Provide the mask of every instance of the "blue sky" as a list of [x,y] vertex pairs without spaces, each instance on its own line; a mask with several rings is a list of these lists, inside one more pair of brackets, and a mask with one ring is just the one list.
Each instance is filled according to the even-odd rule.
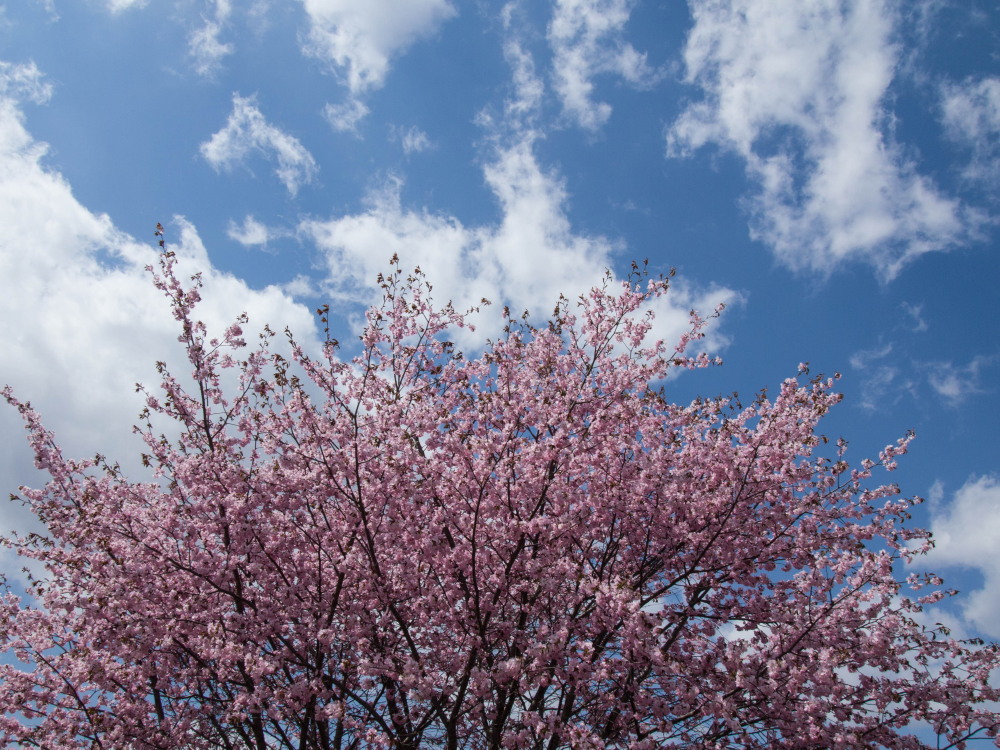
[[[620,276],[634,259],[649,258],[654,271],[679,270],[673,297],[658,312],[661,333],[682,331],[689,309],[729,305],[706,343],[726,365],[681,376],[667,385],[677,400],[775,386],[807,360],[815,372],[842,372],[845,401],[824,426],[829,435],[847,437],[857,461],[913,428],[919,436],[894,478],[906,492],[929,498],[916,518],[939,535],[932,563],[965,593],[946,614],[961,631],[1000,637],[1000,395],[998,200],[1000,196],[1000,9],[979,0],[806,0],[779,4],[768,0],[554,0],[550,2],[339,0],[0,0],[0,380],[34,403],[73,455],[103,452],[133,469],[137,452],[128,430],[140,406],[132,384],[155,381],[155,360],[179,361],[172,318],[142,269],[156,254],[151,228],[160,220],[186,266],[206,276],[204,318],[219,331],[240,312],[315,341],[314,307],[331,302],[341,338],[348,338],[392,254],[427,271],[439,298],[464,307],[484,297],[544,316],[562,291],[572,298],[610,270]],[[4,411],[0,481],[5,490],[38,481],[14,414]],[[0,517],[4,527],[30,527],[22,510],[12,505]],[[479,319],[481,337],[498,328],[489,308]]]

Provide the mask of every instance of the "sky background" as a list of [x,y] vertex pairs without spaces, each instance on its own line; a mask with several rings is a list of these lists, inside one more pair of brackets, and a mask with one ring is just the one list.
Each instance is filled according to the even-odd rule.
[[[666,384],[674,400],[774,388],[805,360],[814,372],[843,373],[844,402],[822,425],[826,434],[848,438],[856,462],[913,429],[918,437],[893,478],[907,494],[926,497],[914,520],[933,529],[939,543],[929,563],[964,593],[935,616],[967,633],[1000,637],[1000,371],[998,218],[1000,214],[1000,7],[981,0],[645,0],[482,1],[474,0],[0,0],[0,380],[34,405],[71,455],[102,453],[135,471],[138,448],[129,431],[141,406],[134,383],[155,384],[157,359],[183,366],[169,309],[143,269],[157,257],[153,227],[159,220],[187,270],[205,275],[203,317],[217,333],[244,310],[256,325],[289,326],[307,345],[319,341],[314,308],[329,302],[339,339],[351,339],[364,306],[378,300],[375,278],[393,255],[426,271],[439,300],[464,308],[486,297],[494,302],[462,344],[472,350],[497,329],[501,303],[544,319],[561,292],[572,298],[599,280],[605,268],[621,278],[633,261],[648,258],[655,273],[677,268],[675,289],[658,312],[658,331],[676,337],[690,310],[728,306],[705,343],[725,365],[682,375]],[[39,483],[14,410],[1,410],[0,488]],[[24,509],[11,504],[0,511],[4,528],[30,528]]]

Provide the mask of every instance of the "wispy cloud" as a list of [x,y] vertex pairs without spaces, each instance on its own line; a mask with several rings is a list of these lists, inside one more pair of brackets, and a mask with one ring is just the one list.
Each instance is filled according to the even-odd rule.
[[963,402],[971,396],[984,392],[985,388],[983,384],[983,371],[996,364],[997,357],[980,355],[973,358],[967,365],[958,366],[951,362],[940,362],[930,363],[924,366],[928,371],[928,381],[935,392],[951,404],[956,405]]
[[392,126],[390,129],[390,140],[399,143],[403,150],[404,154],[409,155],[422,152],[431,149],[433,145],[427,133],[415,126],[404,128]]
[[356,96],[381,86],[389,70],[391,60],[416,41],[434,33],[442,23],[458,13],[449,0],[348,0],[301,0],[311,24],[305,52],[331,64],[341,75],[350,92]]
[[911,380],[905,379],[900,383],[901,370],[897,358],[892,357],[894,347],[891,343],[877,348],[857,351],[848,359],[852,369],[858,371],[861,377],[860,388],[861,399],[859,405],[866,410],[875,411],[898,400],[901,392],[912,392],[914,385]]
[[39,104],[47,103],[51,98],[53,91],[51,84],[43,80],[44,76],[34,63],[16,64],[0,60],[0,96],[7,99],[20,101],[27,100]]
[[118,13],[131,8],[140,8],[146,5],[149,0],[107,0],[106,7],[113,13]]
[[[920,360],[897,352],[891,343],[876,348],[856,351],[849,360],[852,369],[858,371],[860,377],[861,407],[875,411],[898,402],[903,395],[919,398],[927,393],[927,387],[951,406],[957,406],[972,396],[986,392],[984,372],[995,366],[1000,357],[985,355],[976,356],[967,365],[958,365],[953,362]],[[920,333],[923,329],[918,326],[911,331]],[[917,320],[922,323],[918,310]]]
[[208,77],[213,75],[220,69],[222,59],[233,52],[233,44],[221,42],[219,37],[231,14],[231,0],[214,0],[214,13],[203,18],[203,25],[193,31],[188,37],[188,48],[196,73]]
[[911,304],[903,301],[902,308],[909,317],[912,322],[910,330],[913,332],[924,332],[930,328],[923,316],[923,304]]
[[504,100],[502,120],[497,123],[481,112],[479,122],[488,129],[502,128],[522,133],[527,133],[535,128],[545,92],[545,84],[537,74],[534,60],[517,39],[509,38],[504,45],[504,57],[511,70],[511,82],[510,89]]
[[910,261],[923,253],[952,248],[973,238],[981,218],[941,192],[894,143],[887,130],[891,115],[885,106],[886,92],[897,68],[898,48],[892,43],[896,18],[893,4],[885,0],[848,3],[830,0],[802,3],[775,3],[768,0],[690,0],[695,23],[685,46],[686,81],[702,90],[703,98],[688,105],[667,131],[668,156],[683,156],[711,143],[741,156],[756,190],[747,202],[753,237],[769,245],[781,262],[794,269],[829,273],[845,261],[862,260],[873,265],[884,280],[890,280]]
[[256,152],[277,162],[275,172],[290,194],[295,195],[301,185],[313,181],[318,168],[313,157],[297,139],[281,130],[267,121],[257,106],[255,96],[245,97],[233,94],[233,110],[228,119],[226,125],[200,146],[201,155],[217,170],[228,170],[245,163],[250,154]]
[[889,356],[893,350],[893,344],[887,344],[879,348],[867,350],[861,350],[855,353],[850,357],[849,361],[853,369],[865,370],[869,369],[873,364],[882,360]]
[[[54,0],[35,0],[35,2],[47,15],[50,22],[58,21],[60,17],[55,6]],[[0,29],[4,29],[10,25],[10,21],[6,18],[7,10],[6,5],[0,4]]]
[[553,52],[553,68],[554,88],[562,103],[564,113],[580,126],[589,130],[598,130],[610,117],[612,109],[608,103],[595,101],[593,97],[593,78],[603,74],[615,74],[635,87],[648,87],[661,80],[661,74],[648,65],[646,56],[624,40],[624,29],[629,19],[634,0],[557,0],[547,36]]
[[971,153],[971,159],[964,171],[964,176],[968,179],[1000,185],[1000,78],[991,77],[980,79],[968,79],[960,83],[948,83],[943,85],[941,99],[942,120],[948,136]]
[[352,97],[339,105],[326,104],[323,111],[324,117],[335,131],[340,132],[357,133],[359,124],[369,113],[369,108],[358,98]]

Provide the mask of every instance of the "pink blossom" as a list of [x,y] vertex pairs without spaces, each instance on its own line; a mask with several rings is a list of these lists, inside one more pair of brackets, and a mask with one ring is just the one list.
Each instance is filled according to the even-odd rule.
[[346,362],[332,339],[318,360],[294,344],[291,362],[266,348],[243,357],[242,317],[215,343],[193,316],[200,282],[184,286],[168,251],[153,282],[169,298],[196,384],[190,392],[159,363],[162,396],[145,400],[148,411],[179,422],[181,436],[171,443],[143,426],[148,481],[128,480],[112,464],[66,460],[35,412],[6,388],[2,394],[23,416],[37,464],[53,477],[45,488],[20,492],[48,529],[48,536],[5,540],[20,555],[46,564],[50,576],[22,600],[9,594],[0,599],[0,631],[12,659],[0,667],[0,740],[11,746],[59,748],[656,748],[920,748],[912,723],[927,722],[946,744],[997,734],[996,645],[960,642],[918,624],[913,614],[946,594],[935,576],[895,578],[903,560],[917,554],[929,535],[904,525],[912,503],[893,485],[868,484],[875,470],[893,468],[910,436],[850,471],[844,442],[825,456],[818,422],[839,400],[834,379],[808,378],[808,369],[744,407],[727,398],[672,405],[656,386],[673,367],[703,367],[706,357],[684,353],[701,337],[705,320],[693,313],[691,329],[675,348],[642,345],[651,321],[640,312],[667,290],[667,280],[636,273],[617,291],[607,282],[539,327],[505,317],[507,329],[479,358],[456,353],[447,341],[449,328],[465,325],[462,314],[433,306],[421,275],[383,277],[384,304],[369,311],[359,353]]

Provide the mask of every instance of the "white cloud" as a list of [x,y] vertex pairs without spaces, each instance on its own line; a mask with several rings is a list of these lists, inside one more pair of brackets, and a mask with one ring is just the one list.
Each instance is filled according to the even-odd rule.
[[106,7],[113,13],[118,13],[131,8],[139,8],[143,7],[147,4],[148,0],[107,0]]
[[508,40],[504,46],[504,56],[512,72],[512,94],[505,99],[504,110],[504,124],[507,128],[524,132],[533,127],[545,94],[545,85],[536,73],[533,58],[516,40]]
[[312,278],[304,275],[299,274],[289,282],[281,284],[279,288],[287,295],[294,298],[307,297],[321,297],[322,293]]
[[271,0],[253,0],[247,8],[246,14],[250,22],[250,26],[259,37],[266,31],[269,26],[267,17],[270,11]]
[[326,0],[302,0],[310,25],[309,40],[305,51],[332,64],[342,75],[352,94],[356,95],[381,86],[389,70],[391,59],[416,41],[434,33],[442,23],[457,13],[449,0]]
[[860,372],[859,393],[860,397],[859,406],[868,411],[877,411],[898,402],[903,395],[915,395],[917,386],[913,380],[905,375],[913,367],[909,360],[903,367],[899,356],[893,356],[894,346],[890,343],[880,347],[866,350],[859,350],[850,356],[849,361],[851,368]]
[[52,85],[43,80],[44,76],[33,62],[22,64],[15,64],[0,60],[0,97],[10,100],[28,100],[40,105],[48,102],[52,95]]
[[334,130],[338,132],[349,132],[357,134],[357,127],[361,120],[369,114],[369,108],[359,99],[352,97],[340,105],[327,104],[324,109],[323,114]]
[[548,39],[553,51],[554,86],[566,114],[582,127],[591,130],[599,129],[610,116],[612,108],[608,103],[593,101],[593,77],[602,74],[616,74],[635,87],[649,87],[660,81],[661,75],[647,64],[646,57],[624,41],[623,32],[635,0],[557,0],[553,16],[548,28]]
[[682,156],[713,143],[742,157],[756,192],[748,202],[753,237],[768,244],[781,262],[794,269],[829,272],[845,261],[861,259],[875,266],[883,279],[890,280],[909,261],[925,252],[948,249],[973,237],[979,218],[939,191],[884,133],[891,114],[885,109],[886,93],[897,66],[899,50],[892,42],[896,18],[889,0],[819,0],[797,3],[776,3],[765,0],[690,0],[695,23],[685,46],[686,82],[702,88],[703,100],[689,104],[667,131],[668,155]]
[[428,135],[423,131],[415,126],[408,128],[400,128],[392,127],[390,130],[390,138],[394,141],[398,141],[406,155],[409,155],[422,152],[431,148],[432,144]]
[[1000,96],[1000,78],[992,77],[979,80],[968,79],[959,84],[947,84],[942,87],[942,120],[948,135],[955,142],[969,149],[973,157],[963,173],[969,179],[996,183],[1000,178]]
[[233,100],[233,110],[228,119],[226,125],[199,147],[203,156],[216,170],[227,170],[244,163],[252,152],[257,152],[277,161],[275,172],[291,195],[296,195],[300,184],[312,182],[318,168],[312,156],[298,140],[268,122],[257,107],[255,96],[244,98],[234,93]]
[[[950,362],[920,361],[894,354],[894,346],[890,343],[878,348],[857,351],[848,359],[852,369],[859,371],[861,375],[860,390],[861,398],[860,405],[865,409],[874,410],[896,403],[905,394],[919,399],[918,393],[924,386],[923,377],[936,394],[952,405],[958,405],[973,395],[985,392],[983,372],[997,363],[999,356],[977,355],[966,365],[960,366]],[[921,332],[927,328],[918,309],[907,310],[917,322],[912,332]],[[911,377],[914,372],[921,374],[918,378]]]
[[[31,401],[70,456],[91,456],[98,450],[130,470],[136,468],[137,446],[130,429],[142,404],[133,386],[139,380],[156,387],[155,360],[167,360],[181,376],[186,370],[177,345],[177,326],[161,293],[154,289],[143,266],[157,262],[151,228],[147,243],[140,243],[116,229],[109,216],[93,214],[78,202],[64,178],[44,165],[46,146],[33,139],[14,100],[0,94],[0,319],[11,323],[0,327],[0,384],[10,384],[20,398]],[[205,275],[205,299],[197,312],[214,332],[220,332],[242,311],[248,311],[255,326],[270,322],[279,329],[288,325],[309,342],[316,334],[312,315],[276,288],[250,290],[244,282],[214,269],[193,227],[180,219],[168,228],[185,277],[199,270]],[[0,453],[0,486],[5,494],[21,484],[39,485],[19,420],[12,408],[0,407],[0,436],[6,449]],[[31,521],[22,508],[4,503],[0,508],[0,526],[25,528]],[[13,566],[0,562],[7,571]]]
[[233,44],[220,42],[219,37],[231,14],[231,0],[214,0],[214,13],[210,16],[203,18],[203,25],[192,32],[188,39],[188,49],[197,73],[204,76],[212,76],[220,69],[222,59],[233,52]]
[[982,370],[995,363],[997,357],[979,356],[972,358],[968,365],[960,367],[950,362],[940,362],[929,365],[931,371],[927,378],[934,391],[952,404],[958,404],[973,395],[983,392],[982,379],[981,374]]
[[956,493],[951,502],[937,509],[933,516],[931,527],[936,545],[924,561],[927,567],[952,565],[976,569],[982,573],[984,579],[982,588],[966,596],[963,614],[966,620],[991,637],[1000,637],[1000,557],[996,554],[1000,546],[1000,479],[996,475],[969,479]]
[[929,327],[923,316],[923,304],[916,305],[905,302],[902,303],[902,308],[912,320],[912,326],[910,330],[913,332],[923,332],[927,331]]
[[905,381],[901,387],[897,380],[901,372],[898,367],[886,364],[881,364],[869,368],[866,372],[860,385],[860,400],[859,404],[864,410],[875,411],[898,402],[901,389],[912,392],[913,382]]
[[852,354],[849,360],[852,367],[856,369],[866,370],[870,368],[873,363],[883,359],[889,355],[893,351],[893,346],[891,343],[877,349],[867,350],[861,350]]
[[227,229],[227,234],[230,238],[246,247],[266,245],[272,236],[267,226],[258,221],[251,215],[247,215],[241,226],[230,220]]

